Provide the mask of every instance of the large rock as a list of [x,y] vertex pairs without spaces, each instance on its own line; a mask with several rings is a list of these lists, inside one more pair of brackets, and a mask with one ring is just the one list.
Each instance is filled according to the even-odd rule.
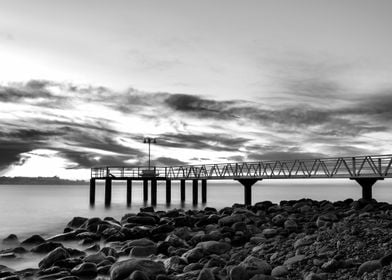
[[261,259],[257,258],[253,256],[247,256],[240,264],[240,266],[244,267],[251,278],[253,275],[260,274],[270,275],[272,269],[270,265],[265,261]]
[[130,256],[135,257],[146,257],[151,255],[155,255],[157,251],[157,248],[154,244],[154,246],[134,246],[130,251]]
[[31,244],[35,245],[40,244],[45,242],[45,239],[43,238],[39,235],[34,235],[30,237],[23,241],[21,244]]
[[217,254],[219,255],[225,253],[231,249],[231,245],[227,243],[223,242],[215,241],[204,241],[206,242],[202,242],[198,243],[196,247],[202,249],[204,254]]
[[101,252],[100,252],[86,256],[83,260],[85,262],[89,262],[93,263],[98,264],[105,260],[106,258],[105,254]]
[[149,278],[144,272],[139,270],[136,270],[131,273],[131,275],[126,279],[133,280],[149,280]]
[[382,266],[380,260],[370,260],[372,261],[367,261],[361,264],[358,269],[357,274],[360,276],[366,272],[368,272],[369,273],[381,268],[382,268]]
[[79,228],[83,225],[85,224],[88,219],[83,217],[74,217],[67,225],[68,228]]
[[8,245],[15,245],[19,244],[19,242],[18,237],[14,234],[10,234],[9,236],[3,239],[2,243]]
[[232,214],[234,215],[227,216],[220,219],[219,218],[218,224],[221,226],[230,226],[235,223],[243,221],[245,219],[245,215],[241,214]]
[[197,280],[213,280],[215,279],[214,275],[211,271],[211,270],[207,268],[203,268],[200,272],[197,278]]
[[71,270],[71,274],[78,276],[87,277],[95,277],[97,274],[97,265],[94,263],[89,262],[85,262],[75,267]]
[[48,253],[59,247],[64,247],[61,243],[53,242],[46,242],[41,244],[40,244],[36,246],[31,249],[31,252],[38,253]]
[[289,274],[288,268],[286,266],[282,265],[281,265],[279,266],[278,266],[272,269],[271,274],[271,276],[276,277],[283,277]]
[[52,266],[55,262],[69,258],[70,256],[67,250],[61,247],[58,247],[46,255],[39,263],[39,268],[42,269],[48,268]]
[[201,248],[196,247],[184,253],[182,256],[188,263],[192,263],[197,262],[202,258],[204,257],[203,249]]
[[304,255],[296,255],[292,257],[287,259],[284,263],[284,265],[289,266],[302,261],[306,259],[306,256]]
[[229,279],[232,280],[248,280],[249,278],[248,274],[246,270],[243,266],[235,266],[231,268],[229,272]]
[[146,274],[150,279],[154,278],[159,274],[166,274],[165,268],[163,262],[155,262],[150,260],[140,259],[131,259],[122,261],[113,264],[110,270],[110,280],[119,280],[124,279],[130,275],[133,271],[139,270]]

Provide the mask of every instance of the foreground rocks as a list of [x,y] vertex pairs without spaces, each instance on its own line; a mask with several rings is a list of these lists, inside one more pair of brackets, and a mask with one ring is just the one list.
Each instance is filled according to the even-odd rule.
[[[119,221],[109,217],[104,219],[76,217],[68,223],[63,233],[45,240],[39,234],[20,242],[15,234],[8,236],[2,243],[10,248],[0,251],[0,264],[2,258],[19,258],[23,262],[23,254],[30,253],[40,256],[39,268],[16,271],[0,265],[0,279],[83,279],[186,280],[190,279],[205,280],[229,279],[233,280],[290,279],[392,279],[392,205],[385,203],[347,200],[338,202],[303,200],[296,201],[282,201],[279,205],[266,201],[250,206],[236,205],[218,210],[209,207],[202,210],[183,210],[155,211],[152,207],[143,208],[138,214],[127,214]],[[85,247],[84,251],[66,247],[64,241],[73,241]]]

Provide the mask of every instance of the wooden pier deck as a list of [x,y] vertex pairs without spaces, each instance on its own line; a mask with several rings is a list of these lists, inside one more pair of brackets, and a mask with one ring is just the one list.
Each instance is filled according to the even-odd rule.
[[90,203],[95,204],[95,180],[105,180],[105,204],[110,206],[112,184],[112,180],[127,180],[127,203],[131,203],[132,197],[132,181],[143,181],[143,200],[148,202],[148,187],[150,181],[151,189],[151,204],[156,206],[157,194],[157,180],[166,181],[166,202],[171,203],[171,185],[174,180],[180,181],[181,201],[185,201],[185,184],[187,179],[192,181],[193,204],[198,204],[198,186],[201,181],[202,202],[207,202],[207,180],[236,180],[244,186],[244,203],[250,205],[252,201],[252,186],[258,181],[267,179],[326,178],[330,179],[343,178],[354,180],[362,187],[362,198],[372,200],[372,186],[379,180],[392,177],[391,167],[392,163],[392,155],[368,155],[366,156],[308,159],[286,160],[209,164],[174,166],[159,166],[147,167],[139,166],[135,167],[129,166],[108,166],[91,168],[90,193]]

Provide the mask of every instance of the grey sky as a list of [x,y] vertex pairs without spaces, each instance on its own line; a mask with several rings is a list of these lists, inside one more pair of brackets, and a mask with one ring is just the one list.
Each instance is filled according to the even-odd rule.
[[162,164],[188,162],[240,160],[256,160],[269,156],[327,156],[372,153],[388,153],[391,147],[389,141],[392,131],[390,124],[392,100],[392,38],[390,34],[392,1],[341,0],[337,1],[302,0],[240,1],[100,1],[2,0],[0,4],[0,111],[2,132],[0,136],[4,156],[0,166],[3,174],[22,175],[36,162],[58,167],[58,175],[77,176],[74,170],[85,170],[90,165],[108,163],[141,164],[146,159],[145,148],[139,138],[149,134],[162,138],[160,146],[155,147],[154,158]]

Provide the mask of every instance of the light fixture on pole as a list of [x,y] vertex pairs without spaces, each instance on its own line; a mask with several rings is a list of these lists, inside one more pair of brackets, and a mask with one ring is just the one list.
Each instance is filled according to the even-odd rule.
[[146,137],[143,139],[143,143],[148,143],[148,151],[149,157],[148,166],[148,170],[150,170],[150,165],[151,167],[150,161],[151,163],[150,158],[150,147],[151,143],[156,144],[156,138]]

